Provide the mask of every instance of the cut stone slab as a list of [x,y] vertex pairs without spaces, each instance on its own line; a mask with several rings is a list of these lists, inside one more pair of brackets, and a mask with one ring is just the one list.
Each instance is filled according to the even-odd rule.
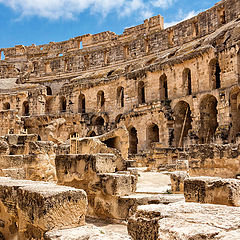
[[138,206],[135,214],[128,220],[128,231],[133,240],[140,240],[144,239],[153,240],[159,239],[170,240],[192,240],[215,239],[222,239],[230,233],[234,236],[240,231],[240,212],[238,207],[208,204],[188,203],[179,202],[167,205],[159,204]]
[[28,239],[41,239],[46,231],[53,229],[60,229],[68,227],[75,227],[83,225],[85,222],[85,218],[87,207],[87,198],[86,193],[82,190],[69,187],[61,186],[52,183],[42,182],[36,182],[25,180],[13,180],[9,178],[0,178],[0,222],[2,221],[4,226],[1,230],[2,235],[7,239],[15,239],[16,236],[23,240]]
[[240,206],[240,180],[234,179],[227,179],[211,177],[192,177],[184,180],[184,194],[186,202],[195,202],[215,204],[220,204],[232,206]]

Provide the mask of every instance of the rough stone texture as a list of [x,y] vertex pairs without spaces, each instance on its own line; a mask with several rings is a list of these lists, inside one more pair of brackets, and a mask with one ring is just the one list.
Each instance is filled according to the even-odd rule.
[[130,237],[116,233],[107,233],[103,230],[100,228],[94,226],[88,225],[86,226],[81,226],[83,227],[62,230],[54,231],[55,230],[46,233],[44,239],[49,240],[87,240],[85,239],[92,240],[130,240]]
[[24,180],[21,181],[8,178],[0,178],[0,210],[1,233],[5,239],[13,239],[18,236],[21,239],[41,239],[46,231],[53,229],[59,229],[69,227],[76,227],[84,224],[87,205],[87,199],[86,194],[83,190],[79,190],[50,183],[42,182],[36,182]]
[[188,178],[189,176],[189,174],[185,171],[175,171],[177,172],[173,172],[170,174],[171,180],[171,186],[173,193],[184,193],[184,180]]
[[128,220],[128,231],[133,240],[140,240],[144,239],[153,240],[159,239],[170,240],[174,239],[177,240],[223,239],[227,239],[227,236],[235,236],[239,233],[240,227],[239,228],[240,213],[238,207],[234,207],[218,205],[191,203],[179,203],[181,202],[167,205],[153,205],[137,206],[137,212]]
[[110,218],[125,219],[128,215],[123,215],[119,209],[118,204],[118,199],[122,196],[134,193],[136,190],[137,176],[128,172],[116,172],[116,156],[112,154],[100,154],[90,155],[84,154],[86,155],[56,155],[56,168],[58,183],[64,185],[71,186],[76,188],[83,189],[87,192],[89,201],[88,210],[88,215],[97,216],[103,218]]
[[184,194],[186,202],[198,202],[203,203],[220,204],[232,206],[240,206],[240,180],[234,179],[227,179],[208,177],[192,177],[184,180]]

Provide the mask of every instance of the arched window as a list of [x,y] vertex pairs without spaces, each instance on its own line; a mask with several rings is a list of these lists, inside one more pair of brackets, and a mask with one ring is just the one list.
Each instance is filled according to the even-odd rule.
[[48,96],[52,95],[52,91],[51,87],[47,86],[47,95],[50,95]]
[[24,116],[28,116],[29,114],[29,103],[30,102],[26,101],[24,102],[23,103],[23,107],[22,111],[23,109],[23,114]]
[[104,108],[105,102],[104,92],[103,91],[99,91],[97,94],[97,105],[98,109],[100,109]]
[[137,147],[138,143],[137,130],[133,127],[132,126],[129,130],[129,154],[137,154]]
[[138,84],[138,103],[141,104],[145,103],[146,102],[145,95],[145,86],[143,81],[140,81]]
[[164,75],[161,75],[160,80],[160,100],[167,100],[168,98],[168,91],[167,78],[166,74],[162,74]]
[[185,68],[183,71],[182,75],[183,81],[183,94],[186,95],[191,95],[192,93],[191,78],[191,70],[189,68]]
[[3,104],[3,110],[9,110],[10,108],[10,104],[11,103],[7,102]]
[[117,104],[120,108],[124,107],[124,88],[120,86],[119,88],[118,86],[117,93]]
[[209,73],[210,87],[213,89],[217,89],[221,87],[221,71],[218,60],[216,59],[212,59],[209,64]]
[[60,111],[62,112],[66,112],[66,107],[67,103],[66,102],[66,98],[62,96],[60,99]]
[[150,124],[152,125],[148,126],[147,131],[147,146],[150,147],[151,147],[151,144],[155,142],[159,142],[159,129],[157,125],[155,124]]
[[86,109],[85,108],[85,95],[84,94],[80,94],[78,98],[78,112],[81,113],[85,113]]

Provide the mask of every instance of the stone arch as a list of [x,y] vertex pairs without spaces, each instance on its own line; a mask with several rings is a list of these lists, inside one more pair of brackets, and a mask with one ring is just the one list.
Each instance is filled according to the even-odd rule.
[[191,95],[192,93],[192,87],[191,74],[191,70],[189,68],[185,68],[183,71],[182,75],[183,83],[183,94],[186,95]]
[[22,107],[22,114],[25,116],[29,116],[29,102],[28,101],[24,101]]
[[205,96],[204,96],[201,101],[200,104],[200,126],[199,135],[200,143],[210,143],[213,138],[216,130],[218,126],[217,117],[218,112],[217,111],[217,106],[218,102],[215,96],[209,94]]
[[168,90],[167,77],[165,73],[160,76],[159,84],[160,100],[167,100],[168,98]]
[[67,104],[66,98],[63,96],[60,98],[60,111],[62,112],[66,112]]
[[117,106],[121,108],[124,107],[124,88],[121,86],[120,85],[117,89]]
[[84,94],[80,94],[78,98],[78,113],[85,113],[86,112],[86,108],[85,95]]
[[10,103],[9,102],[5,102],[4,104],[3,102],[3,110],[10,110]]
[[46,87],[47,91],[47,95],[51,96],[52,94],[52,90],[50,86],[48,86]]
[[132,126],[132,128],[131,126],[128,130],[129,134],[129,154],[137,154],[137,149],[138,141],[137,132],[136,128]]
[[145,103],[146,102],[145,93],[145,85],[143,81],[139,81],[138,86],[138,103],[141,104]]
[[174,120],[174,136],[175,146],[177,147],[181,147],[184,145],[184,141],[186,138],[189,130],[192,129],[192,123],[191,112],[190,107],[188,103],[184,101],[181,101],[177,103],[173,109]]
[[210,88],[213,89],[217,89],[221,87],[221,71],[219,63],[217,59],[216,58],[212,59],[209,63],[209,76]]
[[97,108],[99,109],[103,109],[105,104],[105,98],[104,93],[101,89],[99,92],[98,90],[97,97]]
[[147,133],[146,139],[147,147],[150,148],[152,143],[157,142],[159,142],[159,128],[157,124],[154,123],[150,124],[147,128],[146,135]]

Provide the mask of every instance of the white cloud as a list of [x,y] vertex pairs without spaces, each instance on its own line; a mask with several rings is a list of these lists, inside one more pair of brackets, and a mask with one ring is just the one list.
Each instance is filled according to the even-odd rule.
[[182,10],[181,9],[178,13],[176,20],[177,21],[168,22],[164,23],[164,27],[167,28],[172,26],[178,24],[178,23],[191,18],[197,15],[200,12],[195,12],[194,10],[189,12],[185,14],[184,14]]
[[168,8],[173,5],[173,3],[177,1],[178,0],[155,0],[151,1],[151,3],[154,7],[167,8]]
[[55,20],[60,18],[71,19],[76,17],[84,11],[89,10],[92,14],[97,13],[105,16],[111,12],[115,12],[118,16],[123,17],[129,16],[134,13],[138,13],[139,19],[149,18],[152,14],[154,8],[167,8],[171,6],[175,2],[179,0],[0,0],[0,4],[4,4],[20,14],[20,18],[28,16],[34,16],[43,17],[49,19]]

